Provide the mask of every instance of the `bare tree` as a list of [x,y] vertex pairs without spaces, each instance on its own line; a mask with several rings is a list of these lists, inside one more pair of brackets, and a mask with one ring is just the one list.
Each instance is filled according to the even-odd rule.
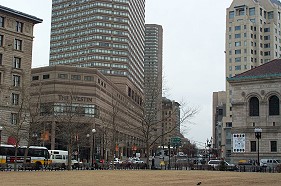
[[[149,89],[146,89],[145,95],[145,99],[144,108],[145,112],[144,116],[141,121],[142,121],[140,129],[142,137],[144,141],[146,152],[146,162],[148,166],[151,148],[158,144],[165,145],[163,140],[166,135],[170,134],[183,125],[189,120],[199,111],[195,108],[189,107],[185,107],[185,103],[179,104],[178,102],[177,106],[172,106],[170,111],[164,114],[162,113],[165,109],[165,105],[162,98],[162,87],[158,85],[155,81],[146,81],[146,87],[149,87]],[[165,126],[164,125],[168,120],[171,123],[175,123],[164,130]],[[180,133],[180,131],[177,132]]]
[[24,139],[26,139],[28,135],[29,125],[29,121],[28,104],[27,97],[25,93],[26,92],[20,92],[23,94],[12,94],[12,105],[8,108],[10,108],[8,113],[10,113],[11,114],[10,119],[4,119],[3,126],[5,133],[9,136],[13,137],[13,138],[15,145],[15,154],[14,169],[16,172],[17,168],[17,164],[19,145],[22,140],[24,144]]

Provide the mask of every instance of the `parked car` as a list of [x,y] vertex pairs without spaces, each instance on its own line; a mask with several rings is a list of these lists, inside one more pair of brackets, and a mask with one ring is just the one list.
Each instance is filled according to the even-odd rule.
[[137,163],[143,163],[145,162],[139,159],[141,158],[132,158],[131,162],[136,164]]
[[237,166],[233,164],[231,164],[223,160],[210,160],[208,163],[208,165],[212,167],[214,171],[215,170],[219,170],[221,168],[219,167],[223,165],[223,163],[222,163],[223,161],[226,167],[226,170],[230,170],[232,171],[237,170]]
[[[114,158],[113,163],[116,164],[121,164],[123,162],[118,158]],[[112,164],[112,162],[109,163]]]
[[276,159],[261,159],[260,162],[260,166],[268,167],[275,168],[280,164],[281,164],[281,161]]

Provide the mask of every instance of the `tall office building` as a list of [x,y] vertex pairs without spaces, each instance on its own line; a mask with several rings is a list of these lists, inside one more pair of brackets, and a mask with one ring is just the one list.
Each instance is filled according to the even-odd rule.
[[52,0],[52,21],[51,32],[50,55],[50,65],[70,65],[80,67],[92,67],[96,68],[105,75],[129,96],[141,105],[143,101],[144,65],[143,66],[144,55],[144,42],[145,20],[145,0]]
[[[234,0],[226,12],[226,30],[225,57],[226,77],[228,78],[236,75],[263,64],[273,59],[280,58],[281,54],[281,30],[280,26],[281,12],[281,3],[277,0]],[[232,122],[232,108],[231,103],[232,99],[232,89],[227,82],[226,85],[226,116],[223,120],[223,127],[231,127],[236,124]],[[231,155],[231,149],[223,149],[224,155],[222,156]],[[222,143],[222,147],[225,147],[226,137],[224,133],[224,137]]]
[[[144,72],[145,76],[144,81],[145,103],[145,116],[147,121],[153,121],[157,122],[161,125],[160,123],[162,114],[162,60],[163,38],[163,30],[161,25],[153,24],[145,24],[145,47],[144,68]],[[159,133],[161,130],[161,126],[160,126],[158,131]]]
[[[0,5],[0,128],[0,143],[15,142],[15,140],[21,141],[21,144],[26,144],[26,140],[27,136],[24,135],[23,129],[28,123],[28,115],[26,116],[29,92],[31,70],[33,38],[34,40],[33,30],[35,25],[42,22],[43,20],[31,15],[26,14]],[[2,141],[1,138],[1,130],[2,132]]]

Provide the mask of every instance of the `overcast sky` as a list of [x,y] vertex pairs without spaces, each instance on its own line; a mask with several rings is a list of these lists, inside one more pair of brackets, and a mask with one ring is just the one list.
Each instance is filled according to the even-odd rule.
[[[164,33],[163,54],[163,64],[164,84],[167,91],[165,96],[180,103],[184,102],[186,107],[198,108],[199,113],[187,123],[188,128],[184,130],[184,136],[200,145],[206,143],[207,138],[211,138],[212,132],[212,92],[225,90],[225,61],[224,57],[225,43],[225,22],[226,10],[231,4],[232,0],[175,0],[171,1],[167,0],[146,0],[146,23],[150,23],[162,25]],[[51,0],[0,0],[1,5],[35,16],[39,18],[43,19],[43,23],[36,25],[34,29],[33,63],[33,67],[49,66],[49,48],[51,17]]]

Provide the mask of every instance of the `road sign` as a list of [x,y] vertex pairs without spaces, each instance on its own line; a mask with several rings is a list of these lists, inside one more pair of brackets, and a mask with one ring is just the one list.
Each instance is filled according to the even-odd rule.
[[172,146],[180,146],[181,144],[181,138],[179,137],[173,137],[172,136],[171,141]]

